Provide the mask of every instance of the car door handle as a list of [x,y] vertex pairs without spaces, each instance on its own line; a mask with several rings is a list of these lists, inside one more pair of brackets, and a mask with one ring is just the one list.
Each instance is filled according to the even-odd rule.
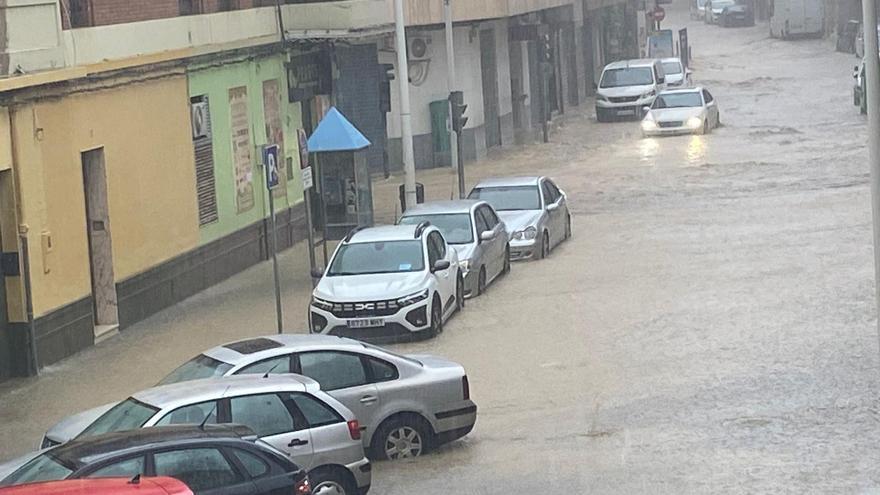
[[368,396],[365,396],[360,399],[360,403],[367,405],[372,404],[378,401],[378,398],[375,396],[366,395]]
[[293,439],[288,443],[288,447],[297,447],[306,445],[309,443],[308,440],[297,439]]

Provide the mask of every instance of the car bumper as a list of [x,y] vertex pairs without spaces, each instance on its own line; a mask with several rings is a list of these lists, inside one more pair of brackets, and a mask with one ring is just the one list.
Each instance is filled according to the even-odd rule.
[[[328,311],[310,304],[309,326],[311,333],[326,334],[354,338],[360,340],[381,343],[391,343],[412,340],[417,337],[425,335],[430,328],[430,300],[425,301],[402,308],[395,314],[388,316],[375,316],[339,317]],[[352,327],[350,323],[366,320],[381,320],[383,324],[370,327]]]
[[473,428],[476,422],[477,414],[477,406],[473,401],[467,400],[449,409],[435,413],[436,424],[435,429],[437,443],[442,444],[458,439],[468,434]]
[[698,129],[694,129],[689,127],[681,126],[683,127],[665,128],[658,128],[650,130],[643,129],[642,131],[644,135],[649,137],[664,136],[685,135],[697,133]]
[[540,245],[537,238],[532,240],[514,240],[510,242],[510,261],[519,261],[537,258],[540,247]]
[[346,467],[353,475],[360,494],[366,494],[371,486],[371,478],[372,464],[366,457],[361,460],[351,464],[346,465]]

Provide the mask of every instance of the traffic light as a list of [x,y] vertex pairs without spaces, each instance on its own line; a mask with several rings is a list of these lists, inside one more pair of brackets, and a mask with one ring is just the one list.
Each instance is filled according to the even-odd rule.
[[450,92],[449,100],[451,104],[451,121],[454,132],[459,133],[464,129],[468,120],[464,115],[467,110],[467,106],[464,102],[463,92],[459,91]]
[[540,40],[540,47],[542,58],[543,60],[548,62],[552,60],[552,51],[551,36],[548,34],[542,34]]

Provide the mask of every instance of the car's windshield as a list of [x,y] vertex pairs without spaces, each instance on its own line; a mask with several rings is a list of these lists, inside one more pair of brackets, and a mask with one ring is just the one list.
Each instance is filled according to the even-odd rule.
[[733,0],[716,0],[711,3],[713,9],[719,9],[735,5],[737,3]]
[[680,74],[682,71],[682,67],[680,62],[676,61],[672,61],[670,62],[663,62],[662,64],[664,71],[665,75],[671,75]]
[[82,438],[111,432],[124,431],[140,428],[152,417],[159,411],[159,409],[148,405],[133,398],[128,398],[115,406],[102,415],[84,430],[77,438]]
[[609,88],[630,86],[653,85],[653,70],[649,67],[637,67],[635,68],[628,68],[610,69],[605,71],[602,77],[600,85],[601,88]]
[[200,379],[215,378],[224,376],[233,366],[202,354],[185,363],[173,371],[158,383],[158,385],[164,385]]
[[379,242],[369,242],[346,244],[340,247],[327,272],[327,276],[334,276],[417,272],[425,269],[422,241],[417,239],[415,240]]
[[474,189],[468,197],[472,199],[479,199],[487,202],[497,211],[537,210],[541,208],[540,203],[540,199],[537,186],[533,185],[529,186],[510,186],[488,187]]
[[0,486],[8,486],[29,483],[63,480],[73,472],[72,467],[65,466],[59,460],[52,456],[51,451],[42,454],[31,460],[15,471],[0,482]]
[[416,225],[427,220],[432,225],[438,228],[449,244],[467,244],[473,242],[474,239],[470,213],[462,213],[460,214],[441,214],[419,215],[405,216],[400,219],[400,224],[412,225]]
[[683,93],[661,93],[655,100],[651,109],[677,108],[692,107],[702,107],[702,99],[699,92],[685,92]]

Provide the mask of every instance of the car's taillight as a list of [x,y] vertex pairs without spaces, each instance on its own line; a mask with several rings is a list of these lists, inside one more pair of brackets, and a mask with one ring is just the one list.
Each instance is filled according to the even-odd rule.
[[301,481],[297,483],[295,490],[294,495],[311,495],[312,493],[310,483],[308,477],[304,477]]
[[354,440],[361,440],[361,433],[360,426],[358,420],[352,420],[347,422],[351,438]]
[[468,400],[470,399],[470,395],[469,382],[468,378],[466,375],[462,377],[463,400]]

